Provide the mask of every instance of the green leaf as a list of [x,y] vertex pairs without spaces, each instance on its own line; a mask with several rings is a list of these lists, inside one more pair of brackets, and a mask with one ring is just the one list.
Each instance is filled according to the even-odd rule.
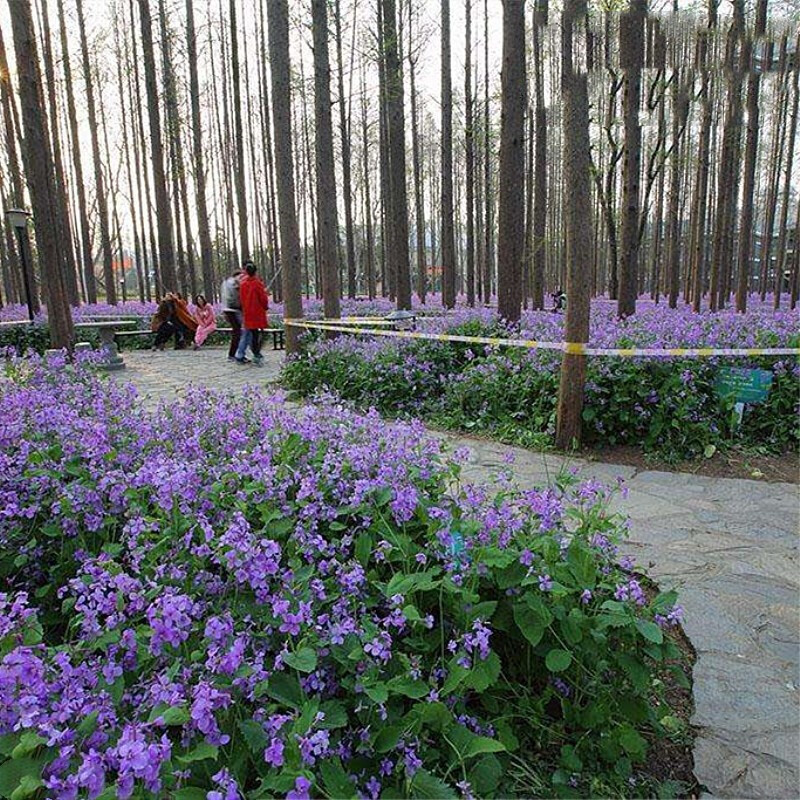
[[309,673],[316,669],[317,663],[317,655],[311,648],[305,647],[300,647],[297,651],[284,655],[283,660],[286,664],[303,673]]
[[43,784],[41,778],[28,775],[24,775],[17,787],[10,796],[10,800],[24,800],[34,795]]
[[457,797],[455,791],[446,783],[426,770],[420,769],[415,773],[410,786],[412,798],[426,798],[429,800],[450,800]]
[[501,742],[491,738],[482,736],[477,736],[471,741],[464,755],[464,759],[487,753],[492,753],[505,751],[505,747]]
[[493,755],[489,754],[478,760],[469,773],[469,781],[477,797],[485,797],[491,795],[499,784],[503,774],[503,768],[498,759]]
[[44,738],[32,731],[26,731],[20,738],[19,742],[14,748],[11,753],[11,759],[18,759],[31,754],[42,744],[46,742]]
[[321,704],[320,709],[324,714],[324,719],[318,725],[320,728],[329,730],[341,727],[345,727],[348,723],[348,717],[345,707],[337,701],[326,701]]
[[343,767],[338,759],[334,760],[321,760],[319,769],[323,784],[330,797],[340,800],[344,800],[355,796],[354,787]]
[[257,697],[264,693],[276,700],[287,705],[298,708],[303,704],[303,694],[296,676],[281,672],[272,675],[267,682],[263,682],[257,685]]
[[656,624],[649,621],[638,619],[636,621],[636,628],[644,638],[656,644],[661,644],[663,641],[663,634],[661,628]]
[[371,553],[372,553],[373,541],[372,536],[367,532],[365,531],[360,533],[355,543],[354,554],[357,561],[364,567],[368,565]]
[[499,657],[493,650],[485,660],[479,660],[466,676],[464,681],[466,686],[478,692],[483,692],[495,683],[500,675],[501,667],[501,663]]
[[420,699],[429,694],[429,688],[427,684],[420,680],[413,680],[405,676],[400,675],[390,680],[387,685],[390,692],[403,695],[413,699]]
[[10,756],[20,739],[20,733],[9,733],[4,735],[0,736],[0,755]]
[[253,719],[239,720],[238,727],[252,754],[258,758],[261,758],[268,744],[268,737],[261,724]]
[[185,754],[177,757],[177,761],[183,764],[186,764],[207,759],[216,759],[218,755],[218,747],[204,741],[201,742],[191,750]]
[[623,653],[616,658],[637,691],[645,691],[650,684],[650,671],[640,659],[631,654]]
[[576,645],[582,640],[583,636],[582,626],[586,616],[577,608],[572,608],[567,616],[560,623],[560,628],[566,642],[571,645]]
[[165,725],[172,726],[182,725],[190,720],[190,713],[185,705],[169,707],[160,714],[156,714],[156,717],[161,717]]
[[207,794],[207,790],[196,787],[185,787],[170,793],[175,800],[206,800]]
[[390,725],[382,728],[376,737],[374,744],[375,751],[382,754],[395,748],[403,732],[403,728],[398,725]]
[[379,682],[370,686],[365,686],[364,690],[368,697],[378,704],[384,704],[388,699],[388,689],[385,683]]
[[619,743],[628,755],[635,760],[639,760],[643,758],[645,754],[647,745],[643,737],[632,727],[627,725],[621,727],[618,736]]
[[533,612],[529,606],[525,603],[517,603],[514,607],[513,611],[514,621],[524,636],[532,646],[538,645],[542,638],[547,627],[539,616]]
[[570,665],[572,661],[572,654],[568,651],[559,648],[555,648],[550,650],[547,654],[545,661],[548,670],[552,672],[560,672],[566,670]]
[[13,792],[21,785],[23,780],[27,777],[35,780],[41,778],[41,771],[45,762],[45,758],[41,756],[36,758],[28,757],[8,760],[0,765],[0,798],[10,798]]

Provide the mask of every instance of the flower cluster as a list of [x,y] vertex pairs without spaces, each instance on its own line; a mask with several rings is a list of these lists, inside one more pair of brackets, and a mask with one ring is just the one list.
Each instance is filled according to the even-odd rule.
[[506,477],[495,487],[460,485],[458,469],[416,422],[387,426],[376,412],[356,415],[331,398],[291,411],[275,396],[195,395],[152,412],[140,407],[132,390],[103,380],[81,366],[52,370],[39,358],[8,361],[9,380],[0,381],[0,576],[0,752],[24,792],[43,785],[47,798],[201,796],[229,800],[257,791],[278,797],[516,794],[510,753],[536,751],[557,772],[564,743],[572,743],[586,766],[585,792],[594,771],[605,769],[594,716],[583,726],[585,698],[597,698],[607,717],[603,752],[622,752],[630,726],[618,698],[652,698],[651,682],[642,688],[630,678],[631,659],[647,674],[674,656],[669,640],[652,634],[679,624],[680,612],[671,593],[642,604],[616,601],[617,587],[645,579],[616,561],[622,522],[607,512],[608,494],[595,485],[573,485],[567,476],[551,487],[518,492]]

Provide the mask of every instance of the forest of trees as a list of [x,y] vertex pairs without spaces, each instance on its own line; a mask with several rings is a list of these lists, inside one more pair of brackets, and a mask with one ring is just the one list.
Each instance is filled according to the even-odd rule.
[[[499,314],[513,323],[523,307],[542,308],[547,292],[563,287],[586,298],[603,293],[618,301],[620,315],[631,315],[642,292],[670,305],[746,310],[749,292],[771,297],[775,307],[797,301],[800,218],[798,199],[799,14],[775,0],[653,3],[571,0],[281,0],[10,0],[0,14],[0,193],[4,208],[30,207],[35,221],[33,284],[38,305],[156,298],[169,289],[216,298],[218,283],[236,262],[253,257],[277,299],[287,298],[292,316],[300,312],[300,295],[324,297],[326,315],[338,316],[340,296],[388,296],[403,308],[435,291],[447,307],[463,292],[471,305],[498,299]],[[24,302],[21,262],[8,224],[0,241],[0,302]]]

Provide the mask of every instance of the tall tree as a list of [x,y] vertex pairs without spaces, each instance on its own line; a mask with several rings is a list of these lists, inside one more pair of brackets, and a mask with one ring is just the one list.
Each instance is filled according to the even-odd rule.
[[186,0],[186,19],[187,57],[189,68],[194,170],[199,240],[204,291],[207,299],[211,302],[216,296],[216,282],[213,275],[213,258],[212,245],[209,228],[204,157],[200,111],[200,96],[197,63],[197,49],[194,19],[194,0]]
[[679,71],[673,73],[673,97],[671,127],[670,182],[668,205],[667,252],[668,303],[670,308],[676,308],[680,284],[681,235],[682,221],[680,210],[681,182],[681,160],[680,141],[687,122],[689,107],[689,99],[685,85],[681,82]]
[[151,154],[158,234],[158,250],[162,290],[174,290],[177,284],[173,238],[172,213],[167,192],[159,105],[156,78],[155,56],[149,0],[139,0],[140,19],[150,135]]
[[347,272],[347,285],[348,297],[355,298],[356,294],[356,273],[355,252],[352,205],[351,152],[349,124],[344,86],[344,77],[341,14],[340,0],[336,0],[334,18],[335,18],[338,78],[340,137],[341,142],[343,191],[345,218],[345,229]]
[[239,240],[242,261],[249,260],[250,252],[245,172],[244,143],[240,78],[240,68],[238,50],[238,33],[236,12],[237,0],[230,0],[229,6],[230,12],[231,44],[231,66],[233,89],[234,138],[236,158],[235,183],[238,209],[239,231]]
[[58,122],[59,116],[56,98],[56,83],[48,5],[47,0],[41,0],[43,52],[47,87],[47,100],[50,112],[51,128],[50,132],[54,162],[54,172],[57,194],[55,201],[59,206],[58,223],[64,227],[58,233],[62,246],[64,276],[71,304],[77,306],[80,302],[76,272],[76,263],[67,196],[65,173]]
[[[756,164],[758,149],[760,108],[759,99],[761,70],[753,62],[754,49],[752,36],[746,38],[743,59],[748,69],[748,81],[746,105],[747,121],[741,215],[739,224],[737,261],[738,267],[736,301],[736,312],[745,313],[747,305],[748,281],[751,268]],[[754,30],[754,37],[759,46],[766,30],[767,12],[767,0],[758,0]]]
[[455,242],[454,237],[453,178],[452,93],[450,30],[450,0],[442,0],[441,7],[442,30],[441,35],[441,176],[441,238],[442,260],[441,268],[442,284],[442,303],[447,308],[453,308],[455,304]]
[[317,253],[322,279],[324,308],[326,318],[340,318],[340,295],[338,261],[338,232],[335,169],[333,150],[330,85],[330,69],[328,43],[327,0],[312,0],[312,22],[314,61],[314,104],[315,112],[316,164],[318,237],[319,247]]
[[726,41],[725,68],[727,79],[727,109],[723,132],[722,149],[717,176],[716,216],[710,267],[709,302],[711,310],[715,311],[725,305],[725,277],[729,270],[733,254],[733,242],[740,170],[739,157],[742,121],[741,85],[743,80],[741,45],[744,34],[744,0],[733,0],[733,17]]
[[107,303],[116,304],[116,290],[113,272],[113,256],[110,237],[106,190],[103,179],[98,132],[99,128],[97,119],[92,72],[87,39],[83,6],[83,0],[76,0],[76,8],[79,26],[88,118],[90,131],[95,181],[96,208],[100,232],[100,242],[103,260],[103,274]]
[[426,300],[427,283],[426,264],[424,189],[422,175],[423,170],[418,101],[418,94],[416,84],[416,69],[418,56],[413,46],[412,8],[414,4],[409,0],[408,4],[409,14],[409,45],[407,49],[407,57],[409,65],[409,73],[411,101],[412,147],[412,162],[414,189],[417,277],[417,292],[420,302],[424,304]]
[[[586,13],[586,0],[564,0],[561,22],[562,32],[561,55],[562,127],[564,181],[564,217],[567,241],[567,304],[565,326],[565,337],[568,345],[588,342],[591,264],[592,256],[592,227],[590,182],[589,105],[586,73],[576,70],[573,60],[573,28]],[[586,357],[578,352],[566,350],[562,359],[557,411],[556,446],[565,449],[580,441]]]
[[[271,64],[272,96],[272,105],[275,142],[277,197],[279,207],[280,241],[284,305],[286,318],[297,319],[303,316],[301,286],[301,259],[296,207],[292,145],[293,141],[291,107],[291,71],[289,49],[289,17],[287,0],[270,0],[267,4],[269,28],[269,48]],[[289,354],[298,350],[298,329],[288,325],[286,347]]]
[[474,143],[474,111],[472,83],[472,40],[471,28],[472,6],[471,0],[465,0],[465,16],[466,20],[465,43],[465,149],[466,191],[466,286],[467,302],[470,307],[475,306],[475,229],[474,170],[475,166]]
[[391,272],[396,276],[397,308],[402,309],[411,309],[411,288],[409,254],[408,211],[406,180],[404,102],[402,63],[400,57],[397,30],[397,17],[395,0],[382,0],[383,12],[382,18],[383,26],[382,36],[385,55],[387,131],[389,160],[389,186],[391,194],[391,208],[390,222],[392,230],[390,258],[392,262]]
[[503,0],[503,51],[501,107],[501,131],[498,194],[498,316],[512,324],[520,320],[522,300],[522,261],[524,254],[524,204],[520,201],[524,196],[525,155],[524,146],[524,128],[526,101],[526,85],[524,0]]
[[490,126],[489,64],[488,48],[489,30],[488,0],[484,0],[484,62],[483,137],[483,165],[484,169],[483,186],[485,208],[484,220],[483,265],[484,270],[483,281],[484,303],[489,305],[492,294],[493,236],[493,191],[491,177],[492,151],[492,140]]
[[63,243],[59,241],[59,232],[67,228],[57,220],[61,210],[57,200],[57,191],[44,102],[44,97],[39,65],[38,50],[29,0],[9,0],[23,130],[22,151],[32,204],[42,281],[48,308],[48,317],[51,343],[53,347],[71,349],[74,342],[74,331],[61,251]]
[[545,247],[547,204],[547,124],[544,94],[542,39],[548,20],[548,0],[537,0],[534,15],[533,38],[533,63],[535,83],[535,150],[532,237],[532,308],[536,310],[544,308],[544,284],[546,260],[546,251]]
[[620,17],[620,61],[625,76],[623,104],[625,139],[625,152],[623,160],[623,208],[622,213],[618,311],[619,317],[626,317],[635,313],[638,290],[641,147],[641,125],[639,119],[641,96],[641,78],[644,56],[644,26],[648,0],[630,0],[630,7]]

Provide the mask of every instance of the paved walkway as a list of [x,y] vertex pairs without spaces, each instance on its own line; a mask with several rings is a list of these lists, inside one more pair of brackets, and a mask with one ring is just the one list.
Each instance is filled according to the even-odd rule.
[[[798,552],[798,487],[788,484],[704,477],[680,473],[637,471],[633,467],[582,462],[447,434],[444,438],[453,446],[468,446],[471,457],[464,474],[473,479],[487,479],[494,468],[504,466],[504,454],[514,453],[514,477],[522,485],[541,484],[566,465],[579,467],[582,475],[612,482],[621,475],[629,489],[628,498],[618,500],[620,510],[631,517],[631,539],[628,549],[663,587],[678,586],[686,613],[685,629],[697,652],[694,679],[695,712],[692,720],[698,731],[695,747],[695,775],[714,797],[800,798],[800,578]],[[174,399],[192,382],[239,392],[243,386],[276,380],[282,354],[267,352],[264,368],[227,363],[222,349],[155,353],[137,351],[123,354],[129,369],[114,376],[135,382],[149,402]]]

